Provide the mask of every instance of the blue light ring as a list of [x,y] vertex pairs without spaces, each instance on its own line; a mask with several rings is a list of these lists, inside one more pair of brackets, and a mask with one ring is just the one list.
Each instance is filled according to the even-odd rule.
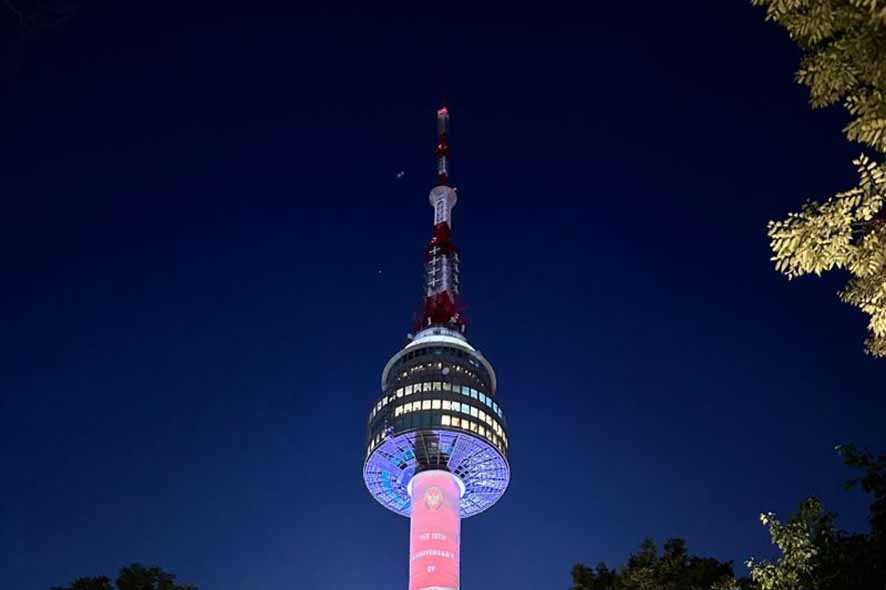
[[[372,452],[364,463],[364,482],[371,495],[381,504],[390,510],[404,516],[409,516],[410,504],[405,482],[401,480],[403,475],[414,472],[416,461],[414,454],[402,470],[387,457],[401,459],[406,455],[403,451],[412,448],[415,438],[422,433],[437,434],[440,438],[441,445],[452,449],[456,453],[450,456],[449,469],[464,481],[466,490],[460,504],[461,518],[467,518],[483,512],[497,502],[507,489],[510,479],[510,469],[507,458],[493,444],[481,437],[463,430],[443,427],[432,429],[415,429],[402,432],[382,442]],[[452,459],[459,460],[456,465],[451,464]]]

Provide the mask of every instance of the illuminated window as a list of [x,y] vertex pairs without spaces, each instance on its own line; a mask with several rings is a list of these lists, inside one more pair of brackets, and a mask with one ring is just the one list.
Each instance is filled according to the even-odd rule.
[[461,409],[462,413],[470,414],[470,407],[468,404],[462,403],[461,405]]
[[461,386],[456,384],[452,384],[451,389],[453,392],[460,393],[461,391]]
[[451,422],[450,416],[446,415],[442,415],[442,425],[446,426],[450,426]]
[[487,415],[484,411],[480,410],[478,410],[478,417],[479,417],[481,421],[486,422],[487,420]]
[[412,402],[412,410],[415,411],[419,411],[421,408],[421,403],[423,402],[417,401],[416,402]]
[[478,425],[474,422],[470,422],[470,430],[473,432],[477,432],[477,427]]
[[424,392],[428,392],[432,390],[431,389],[432,386],[430,382],[426,382],[424,383],[423,384],[423,390]]
[[427,410],[431,409],[431,401],[429,400],[424,400],[422,403],[422,408],[423,410]]
[[471,392],[471,396],[473,399],[477,399],[478,395],[478,394],[477,390],[472,389]]
[[470,411],[471,416],[476,417],[478,417],[478,412],[477,408],[471,406]]
[[450,391],[451,389],[451,384],[447,382],[443,382],[442,385],[442,389],[445,391]]
[[442,403],[442,409],[445,410],[451,410],[451,402],[448,400],[443,400]]
[[436,391],[441,391],[441,382],[433,382],[433,390]]
[[401,415],[402,411],[402,406],[396,406],[395,409],[394,413],[395,417]]
[[441,409],[441,401],[439,400],[432,400],[432,409],[437,410]]
[[409,385],[405,387],[405,395],[411,395],[412,393],[412,385]]
[[396,390],[396,397],[398,398],[402,398],[403,394],[403,388],[401,387]]

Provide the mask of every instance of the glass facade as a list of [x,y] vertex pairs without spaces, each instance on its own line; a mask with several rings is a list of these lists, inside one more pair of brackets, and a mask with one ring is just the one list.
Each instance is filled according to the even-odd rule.
[[496,386],[495,374],[489,362],[465,342],[449,335],[448,339],[411,344],[396,354],[388,364],[383,374],[383,393],[370,408],[363,479],[373,496],[390,510],[408,516],[410,511],[410,500],[407,490],[408,482],[417,474],[430,470],[441,470],[453,473],[464,483],[466,491],[460,502],[460,511],[463,518],[479,513],[493,505],[504,492],[510,479],[509,456],[509,438],[504,413],[495,396]]
[[484,393],[468,386],[464,386],[447,382],[434,381],[416,383],[401,387],[381,397],[370,412],[370,422],[386,406],[398,399],[416,394],[432,392],[450,392],[456,395],[454,399],[459,395],[465,396],[478,401],[503,419],[503,412],[495,401]]
[[443,428],[468,432],[489,441],[506,458],[509,444],[503,411],[494,398],[493,385],[494,379],[485,365],[478,360],[476,353],[456,346],[435,344],[402,351],[386,375],[386,390],[371,409],[369,419],[367,457],[387,437],[414,430]]
[[[393,408],[394,423],[393,433],[425,428],[445,427],[473,432],[493,443],[505,455],[507,451],[508,441],[504,428],[491,415],[474,406],[442,400],[423,400],[397,405]],[[383,426],[371,436],[367,451],[367,456],[380,444],[386,435]]]

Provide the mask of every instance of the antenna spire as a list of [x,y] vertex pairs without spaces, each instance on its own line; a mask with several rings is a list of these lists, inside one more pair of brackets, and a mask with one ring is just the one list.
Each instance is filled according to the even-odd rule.
[[437,171],[437,186],[448,186],[449,170],[448,136],[449,130],[449,115],[447,107],[444,106],[437,110],[437,144],[436,149]]
[[465,333],[465,322],[458,310],[459,282],[459,254],[451,238],[452,228],[451,212],[457,201],[456,189],[448,185],[450,168],[448,139],[449,131],[449,113],[445,105],[437,110],[436,185],[430,192],[429,201],[434,210],[434,221],[433,236],[426,249],[426,282],[424,311],[420,329],[433,325],[443,325]]

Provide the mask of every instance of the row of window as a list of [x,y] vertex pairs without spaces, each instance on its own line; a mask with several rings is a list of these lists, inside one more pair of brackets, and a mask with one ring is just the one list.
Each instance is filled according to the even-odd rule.
[[[461,429],[484,437],[497,447],[502,453],[506,453],[507,441],[506,437],[502,431],[501,436],[496,435],[493,429],[469,419],[446,414],[440,415],[428,414],[423,417],[426,427],[442,426]],[[384,432],[379,432],[369,443],[367,450],[367,456],[369,456],[375,448],[379,446],[384,439]]]
[[444,354],[448,356],[454,356],[465,359],[468,363],[478,368],[481,366],[473,356],[463,350],[455,348],[426,347],[422,347],[415,350],[408,352],[400,358],[405,361],[427,355],[439,355]]
[[502,432],[501,437],[496,436],[491,430],[483,425],[467,419],[455,416],[441,415],[441,425],[455,428],[459,428],[479,434],[490,440],[501,449],[504,450],[502,445],[507,448],[507,441],[506,437]]
[[378,446],[381,441],[383,437],[381,432],[374,437],[370,440],[367,451],[367,457],[371,453],[374,448]]
[[503,418],[503,413],[495,401],[482,392],[468,386],[464,386],[447,382],[434,381],[413,384],[398,388],[390,394],[382,397],[373,409],[370,416],[371,421],[381,409],[396,398],[400,398],[411,395],[414,393],[420,393],[436,391],[449,391],[463,395],[479,401],[491,409],[501,418]]
[[[418,372],[436,369],[437,370],[442,370],[444,366],[443,363],[439,361],[435,363],[424,363],[413,366],[401,374],[401,378],[405,378]],[[474,372],[462,367],[459,365],[449,365],[447,362],[446,367],[458,373],[464,375],[475,381],[480,382],[480,380]]]
[[507,438],[502,427],[492,416],[474,406],[468,404],[447,400],[434,399],[409,402],[394,407],[394,413],[395,417],[412,412],[431,410],[440,410],[458,412],[464,413],[485,423],[490,426],[495,434],[501,437],[507,446]]

